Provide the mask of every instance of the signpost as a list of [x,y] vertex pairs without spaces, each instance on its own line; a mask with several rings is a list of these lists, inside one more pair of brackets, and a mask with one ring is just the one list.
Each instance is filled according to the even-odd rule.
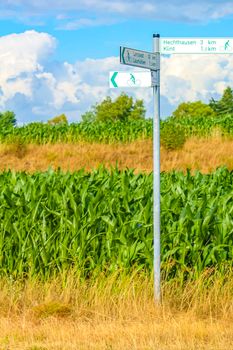
[[160,63],[159,34],[153,34],[153,52],[148,52],[124,47],[120,47],[120,62],[123,64],[147,69],[151,70],[145,76],[145,80],[136,73],[110,72],[110,87],[122,87],[127,86],[136,87],[140,85],[142,81],[143,81],[153,87],[154,105],[153,136],[153,223],[154,245],[154,293],[155,299],[158,303],[160,300]]
[[[153,53],[128,48],[124,47],[120,47],[120,61],[122,64],[145,68],[150,70],[151,86],[153,87],[154,105],[153,136],[153,222],[154,246],[154,293],[156,301],[160,301],[160,54],[226,54],[233,53],[233,38],[160,38],[160,34],[153,34]],[[112,72],[110,75],[110,87],[123,87],[125,86],[138,87],[140,78],[134,73]]]
[[120,72],[114,71],[116,72],[110,72],[109,77],[109,82],[110,88],[127,87],[151,87],[151,76],[150,72],[147,71],[143,72]]
[[160,53],[163,54],[222,54],[233,53],[233,38],[160,38]]

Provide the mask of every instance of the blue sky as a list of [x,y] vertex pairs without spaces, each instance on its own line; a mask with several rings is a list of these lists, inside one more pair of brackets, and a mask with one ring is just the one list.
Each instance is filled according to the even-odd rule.
[[[143,98],[147,109],[147,117],[152,115],[152,89],[110,90],[108,86],[108,72],[114,70],[131,70],[119,64],[119,46],[122,45],[148,51],[152,50],[152,34],[157,33],[165,37],[233,37],[232,21],[233,17],[233,1],[185,1],[181,0],[165,1],[147,0],[143,1],[121,0],[114,1],[98,0],[10,0],[6,1],[0,0],[0,111],[8,109],[14,110],[19,124],[36,120],[46,120],[61,113],[66,113],[70,121],[78,121],[83,113],[95,103],[100,101],[107,95],[114,97],[124,91],[136,98]],[[196,55],[167,56],[161,59],[161,114],[165,118],[183,101],[200,99],[207,102],[211,96],[219,97],[226,86],[232,84],[233,76],[231,72],[233,67],[231,55],[211,55],[201,58]]]

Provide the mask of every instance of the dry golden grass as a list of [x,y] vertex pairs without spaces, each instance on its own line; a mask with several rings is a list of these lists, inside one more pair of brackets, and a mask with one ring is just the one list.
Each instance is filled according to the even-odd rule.
[[228,139],[224,139],[220,137],[214,137],[207,139],[203,139],[193,138],[188,140],[184,146],[183,150],[177,151],[168,152],[163,149],[161,151],[161,167],[163,171],[168,171],[172,169],[177,170],[185,170],[189,168],[193,170],[199,170],[204,173],[208,173],[214,170],[220,166],[225,166],[230,169],[233,169],[233,140]]
[[[44,283],[30,281],[25,284],[0,280],[0,349],[21,350],[21,349],[40,350],[100,349],[151,350],[157,349],[162,350],[184,350],[195,349],[220,350],[233,349],[233,307],[232,300],[233,282],[232,273],[228,273],[224,283],[222,277],[214,277],[204,274],[198,281],[188,283],[184,289],[177,283],[163,283],[163,301],[161,305],[155,305],[153,298],[153,286],[150,278],[136,275],[126,276],[113,275],[108,277],[101,276],[96,280],[81,283],[74,276],[70,275],[65,280],[57,279]],[[208,276],[210,282],[208,286],[204,283]]]
[[[26,150],[24,149],[23,155],[12,146],[0,145],[0,170],[7,169],[24,170],[28,172],[41,171],[47,170],[49,166],[56,168],[60,167],[64,170],[69,170],[73,171],[82,168],[89,170],[97,167],[101,164],[108,166],[114,166],[118,163],[119,168],[133,168],[137,171],[151,172],[152,168],[152,140],[146,141],[139,141],[126,145],[119,144],[113,145],[93,144],[81,143],[75,144],[35,145],[29,145]],[[161,171],[168,171],[173,169],[186,170],[187,168],[194,169],[198,169],[205,173],[209,172],[222,165],[226,165],[229,169],[233,169],[233,140],[222,139],[221,137],[213,137],[208,139],[189,139],[182,150],[169,152],[161,147]]]

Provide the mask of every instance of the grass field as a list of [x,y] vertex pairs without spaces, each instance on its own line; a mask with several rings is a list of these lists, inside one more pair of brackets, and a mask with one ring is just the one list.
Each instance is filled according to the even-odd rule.
[[211,271],[206,271],[197,281],[188,283],[184,286],[177,281],[171,283],[163,282],[162,287],[163,301],[161,305],[156,305],[153,299],[153,286],[151,278],[132,273],[130,277],[120,273],[116,273],[106,278],[102,275],[95,279],[81,282],[71,274],[42,283],[36,280],[24,283],[1,280],[0,305],[0,349],[23,350],[68,350],[72,349],[115,350],[121,349],[132,350],[152,350],[156,349],[165,350],[232,350],[233,338],[232,326],[233,318],[233,307],[232,300],[233,282],[232,273],[226,274],[225,279],[217,275],[211,276]]
[[[56,168],[60,167],[64,170],[69,170],[73,171],[82,168],[89,170],[96,168],[101,164],[115,167],[117,161],[119,169],[132,168],[139,172],[152,172],[152,140],[145,140],[143,141],[138,141],[128,144],[114,144],[110,145],[82,143],[72,144],[66,144],[28,145],[22,148],[13,145],[0,145],[0,170],[8,169],[14,169],[18,171],[25,171],[30,172],[47,170],[49,166]],[[218,167],[224,165],[230,169],[233,169],[233,140],[219,137],[211,137],[208,139],[194,138],[188,139],[182,150],[170,151],[166,151],[162,146],[161,151],[161,171],[180,170],[186,171],[187,167],[194,170],[199,169],[202,173],[207,173],[214,170]]]

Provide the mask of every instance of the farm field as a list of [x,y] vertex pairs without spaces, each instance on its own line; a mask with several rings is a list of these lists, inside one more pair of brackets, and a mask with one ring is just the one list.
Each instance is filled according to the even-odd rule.
[[[92,275],[96,271],[112,272],[120,268],[129,272],[133,269],[151,273],[153,265],[152,201],[152,174],[135,173],[131,170],[120,171],[116,169],[108,170],[101,168],[89,173],[82,170],[72,173],[55,172],[51,171],[29,175],[25,173],[5,172],[0,175],[1,194],[0,221],[1,240],[0,251],[1,259],[0,263],[1,275],[9,275],[15,278],[23,276],[49,278],[54,274],[69,270],[81,271],[84,277]],[[178,172],[162,173],[161,180],[161,251],[163,272],[167,279],[178,277],[183,280],[191,277],[195,279],[207,268],[214,268],[224,273],[225,269],[233,265],[233,253],[232,249],[233,233],[232,217],[233,213],[233,172],[221,167],[216,172],[204,175],[198,172],[194,175]]]
[[[202,129],[198,126],[186,126],[187,139],[182,149],[168,150],[161,146],[161,219],[162,305],[155,304],[153,297],[152,179],[152,156],[151,123],[141,124],[136,123],[127,125],[127,132],[115,124],[108,135],[105,125],[89,138],[89,131],[82,129],[84,139],[80,138],[74,125],[73,140],[68,132],[45,126],[44,133],[34,127],[35,134],[28,132],[27,128],[19,129],[20,135],[9,135],[9,140],[0,145],[0,310],[0,350],[11,349],[15,350],[122,349],[149,350],[192,349],[223,350],[232,348],[233,282],[233,142],[230,134],[225,135],[217,129]],[[111,142],[117,134],[117,142]]]
[[68,173],[50,171],[30,174],[8,171],[0,174],[1,198],[1,239],[0,348],[33,350],[38,349],[156,349],[231,349],[232,342],[233,300],[232,248],[233,172],[223,168],[207,175],[173,172],[163,173],[161,193],[162,217],[161,221],[162,239],[162,305],[155,305],[153,297],[152,263],[152,174],[141,173],[135,174],[130,170],[109,172],[102,168],[88,173],[83,171]]
[[0,350],[233,350],[233,51],[233,41],[229,24],[233,17],[233,8],[230,1],[142,1],[122,0],[76,1],[72,0],[46,1],[0,0],[1,20],[0,53]]
[[[122,122],[123,121],[88,122],[90,123],[83,122],[67,124],[62,123],[55,125],[50,125],[47,123],[32,123],[22,126],[0,130],[0,143],[14,142],[17,140],[27,144],[37,144],[74,143],[81,142],[111,144],[118,142],[127,143],[139,140],[152,138],[153,128],[153,124],[152,119],[136,119]],[[168,117],[165,121],[161,121],[161,135],[165,131],[172,131],[173,134],[176,129],[185,134],[186,139],[194,136],[199,137],[208,137],[216,133],[223,136],[232,138],[233,132],[233,125],[231,115],[211,118],[199,117],[191,118],[193,117],[178,118]]]

